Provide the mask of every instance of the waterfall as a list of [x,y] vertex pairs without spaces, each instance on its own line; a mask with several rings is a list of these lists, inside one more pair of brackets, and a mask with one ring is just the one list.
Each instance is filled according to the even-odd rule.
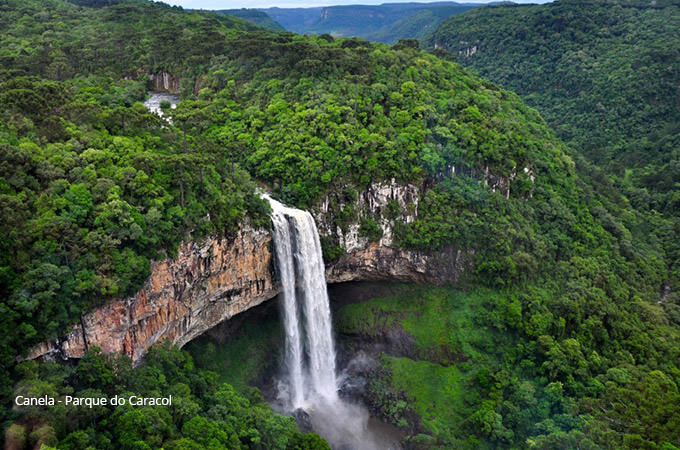
[[298,409],[320,396],[327,401],[336,401],[338,389],[335,370],[335,351],[332,335],[330,310],[325,278],[325,273],[320,242],[314,219],[308,212],[287,207],[265,195],[272,207],[273,236],[278,269],[283,287],[283,317],[286,336],[285,349],[285,362],[289,380],[288,393],[291,409]]
[[285,360],[289,378],[289,390],[290,402],[296,408],[302,406],[303,401],[302,340],[300,334],[297,305],[295,291],[295,277],[293,261],[293,249],[288,221],[282,214],[273,214],[272,218],[276,253],[279,271],[283,287],[283,313],[286,338],[285,343]]
[[399,436],[390,435],[375,424],[371,425],[368,410],[361,404],[348,402],[338,395],[338,377],[336,377],[335,350],[332,334],[330,309],[320,242],[314,218],[308,212],[287,207],[263,194],[272,206],[273,237],[278,271],[283,286],[282,299],[282,312],[285,334],[285,388],[280,391],[284,412],[297,414],[301,410],[308,419],[312,429],[327,440],[332,448],[372,450],[400,449]]

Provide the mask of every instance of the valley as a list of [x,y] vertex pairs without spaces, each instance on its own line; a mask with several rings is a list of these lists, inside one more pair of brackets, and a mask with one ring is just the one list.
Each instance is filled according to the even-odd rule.
[[[206,11],[141,0],[7,0],[0,5],[0,326],[9,331],[0,336],[0,411],[6,449],[114,450],[283,449],[680,449],[680,266],[677,174],[677,1],[562,0],[542,5],[403,4],[305,9],[234,10]],[[172,400],[126,405],[91,403],[115,397]],[[17,399],[55,399],[54,404],[15,404]],[[307,28],[292,29],[293,18]]]

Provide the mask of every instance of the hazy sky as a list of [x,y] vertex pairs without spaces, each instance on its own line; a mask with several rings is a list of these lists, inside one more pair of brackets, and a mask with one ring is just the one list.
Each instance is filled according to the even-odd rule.
[[[164,0],[165,3],[181,6],[185,8],[198,9],[223,9],[246,8],[259,8],[275,6],[288,8],[291,7],[303,7],[356,4],[375,5],[385,3],[403,3],[419,0],[250,0]],[[545,3],[550,0],[514,0],[515,3]],[[487,3],[491,0],[458,0],[458,3]]]

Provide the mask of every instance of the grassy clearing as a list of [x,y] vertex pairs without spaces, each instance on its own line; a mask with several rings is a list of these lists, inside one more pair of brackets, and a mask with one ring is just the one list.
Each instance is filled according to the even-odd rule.
[[[518,303],[512,292],[496,291],[480,288],[464,291],[449,287],[415,286],[411,290],[393,296],[376,298],[343,306],[336,314],[338,331],[342,334],[376,337],[395,329],[401,329],[413,337],[415,359],[384,354],[381,359],[382,366],[369,386],[369,401],[380,410],[384,417],[405,429],[410,427],[413,437],[410,444],[417,445],[419,439],[431,445],[459,445],[463,448],[472,448],[480,442],[468,441],[470,423],[487,419],[486,409],[479,412],[483,400],[497,388],[498,382],[491,376],[511,358],[519,341],[514,329],[508,325],[518,320]],[[418,416],[419,425],[415,427],[413,413]]]
[[414,400],[412,406],[415,412],[421,417],[423,426],[435,436],[455,427],[464,417],[459,412],[463,410],[463,400],[464,378],[460,370],[455,366],[446,367],[427,361],[417,361],[407,358],[391,357],[387,356],[382,359],[392,373],[392,381],[395,388],[409,393],[409,398]]
[[352,335],[377,336],[394,327],[401,327],[413,337],[420,358],[436,362],[444,366],[469,360],[478,361],[493,359],[498,351],[499,332],[485,323],[487,313],[483,306],[491,302],[508,303],[497,291],[483,291],[465,292],[449,287],[420,287],[414,290],[391,297],[375,298],[365,302],[346,305],[337,312],[336,319],[339,333]]

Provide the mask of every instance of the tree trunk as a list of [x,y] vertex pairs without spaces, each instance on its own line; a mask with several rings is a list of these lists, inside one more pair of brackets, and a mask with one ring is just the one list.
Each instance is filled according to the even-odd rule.
[[183,169],[183,165],[180,165],[180,204],[182,209],[184,209],[185,205],[185,197],[184,186]]
[[183,149],[184,153],[187,153],[187,147],[186,128],[186,121],[184,121],[182,126],[183,130]]

